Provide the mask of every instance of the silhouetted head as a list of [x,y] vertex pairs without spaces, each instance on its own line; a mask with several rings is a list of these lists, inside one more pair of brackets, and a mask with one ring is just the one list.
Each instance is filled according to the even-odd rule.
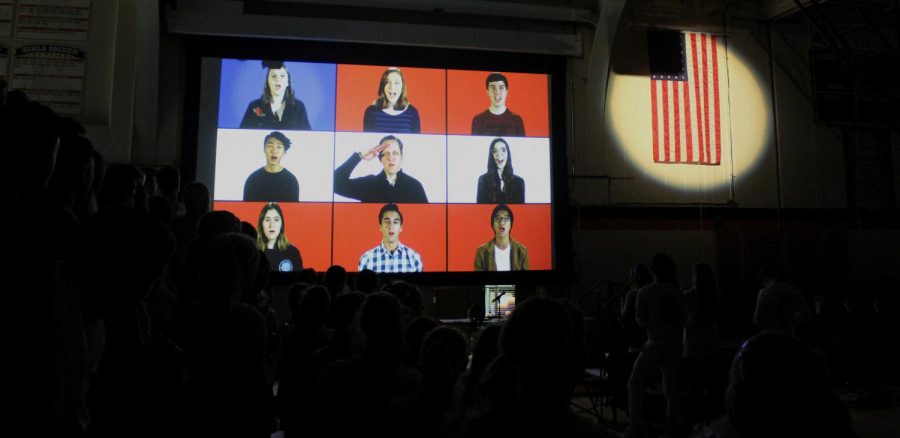
[[245,235],[255,241],[257,240],[258,234],[255,227],[250,223],[246,221],[241,221],[240,225],[241,233]]
[[421,292],[417,286],[407,281],[397,280],[392,282],[384,288],[384,291],[394,295],[398,300],[400,304],[404,320],[407,322],[418,316],[422,315],[424,308]]
[[94,175],[92,154],[93,146],[89,140],[80,136],[69,136],[62,139],[56,159],[55,169],[49,181],[48,188],[52,196],[58,200],[74,203],[83,200],[91,191]]
[[365,295],[359,292],[350,292],[338,296],[332,300],[328,324],[333,329],[337,331],[349,331],[356,319],[359,310],[366,299]]
[[653,282],[653,276],[647,266],[643,264],[635,264],[632,268],[630,272],[630,281],[634,284],[636,288],[640,288],[644,286],[648,285]]
[[118,164],[110,167],[106,172],[103,181],[98,197],[98,201],[101,209],[116,207],[126,207],[135,208],[137,204],[138,198],[137,194],[138,188],[141,183],[137,175],[132,169],[137,169],[129,165]]
[[318,275],[315,270],[316,269],[310,268],[304,268],[299,275],[299,281],[306,284],[311,285],[315,285],[319,283]]
[[112,208],[97,213],[86,223],[82,243],[77,246],[76,254],[71,259],[73,276],[82,287],[84,299],[101,308],[121,308],[135,305],[142,301],[162,272],[174,250],[174,237],[157,219],[145,213],[139,213],[129,208]]
[[824,363],[810,348],[795,338],[779,334],[763,333],[745,341],[733,360],[725,402],[730,423],[741,433],[741,437],[850,436],[849,415],[832,390]]
[[166,166],[158,170],[158,179],[159,189],[162,196],[173,199],[177,199],[180,188],[180,172],[178,168]]
[[254,288],[258,271],[260,253],[252,240],[245,236],[236,232],[229,232],[215,237],[206,249],[202,258],[198,277],[200,288],[200,300],[201,306],[207,309],[224,309],[239,305],[244,297]]
[[3,135],[5,162],[9,163],[2,173],[0,188],[21,195],[25,195],[45,189],[54,169],[61,127],[61,120],[50,108],[35,102],[24,101],[14,102],[11,93],[9,105],[0,108],[0,131]]
[[185,208],[186,211],[189,215],[200,216],[210,211],[210,195],[208,187],[204,184],[199,182],[190,182],[185,188],[182,195]]
[[369,296],[363,306],[360,318],[360,327],[366,339],[366,356],[380,362],[399,363],[403,356],[404,348],[403,325],[399,303],[395,297],[388,293],[377,293]]
[[197,239],[206,242],[210,242],[217,236],[228,233],[240,233],[240,222],[233,213],[226,211],[211,211],[201,217],[197,227]]
[[358,273],[356,277],[356,284],[357,290],[367,294],[373,293],[377,291],[379,285],[378,274],[369,269],[364,269]]
[[427,334],[436,328],[440,326],[439,322],[430,317],[424,316],[419,316],[411,320],[406,327],[405,336],[407,347],[406,355],[403,362],[412,366],[417,366],[420,358],[422,344]]
[[303,324],[317,326],[323,324],[328,314],[331,301],[329,292],[324,286],[316,286],[306,290],[299,302],[297,321]]
[[324,280],[325,286],[331,293],[333,297],[344,292],[347,284],[347,272],[345,268],[339,265],[332,265],[325,271]]
[[667,283],[677,282],[676,276],[677,272],[677,268],[671,257],[665,254],[655,254],[652,260],[650,268],[658,282],[669,282]]
[[141,171],[144,173],[145,177],[144,185],[145,191],[148,197],[156,196],[160,195],[159,194],[158,171],[154,168],[150,167],[141,167]]
[[468,347],[468,341],[465,335],[456,328],[445,326],[439,326],[428,332],[422,344],[420,356],[424,366],[427,370],[430,362],[434,360],[446,360],[449,367],[450,377],[454,377],[465,371],[467,363]]
[[779,267],[774,265],[765,265],[760,268],[758,274],[758,280],[766,287],[770,286],[776,282],[782,280],[783,273]]
[[567,397],[571,395],[571,389],[583,376],[586,356],[583,323],[579,312],[572,306],[551,298],[535,297],[524,301],[516,307],[503,328],[500,337],[500,349],[503,355],[511,360],[519,371],[520,383],[528,387],[535,387],[535,392],[530,396],[549,397],[547,402],[568,403]]

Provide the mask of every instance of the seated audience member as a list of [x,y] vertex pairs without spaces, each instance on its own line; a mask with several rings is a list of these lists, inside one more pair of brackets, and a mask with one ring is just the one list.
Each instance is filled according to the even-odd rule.
[[240,233],[250,238],[255,241],[259,236],[257,232],[256,227],[252,224],[246,221],[241,221],[240,226]]
[[640,289],[652,283],[653,279],[651,272],[644,264],[637,264],[632,267],[630,274],[630,287],[626,294],[622,305],[620,321],[625,333],[625,341],[628,348],[628,352],[636,357],[647,338],[645,329],[637,325],[635,314],[635,310],[637,294]]
[[377,292],[380,286],[378,276],[374,271],[368,269],[364,269],[356,274],[356,290],[357,290],[366,294],[371,294]]
[[88,200],[93,182],[93,164],[92,153],[94,149],[92,143],[86,138],[79,136],[69,136],[61,138],[55,164],[54,170],[47,187],[51,198],[72,212],[81,211]]
[[524,301],[517,306],[502,329],[499,342],[500,354],[486,369],[476,391],[476,404],[463,426],[462,437],[529,436],[598,437],[603,433],[596,423],[573,412],[569,406],[575,386],[583,380],[587,356],[582,314],[571,304],[546,297],[536,297]]
[[[334,172],[334,192],[339,195],[366,203],[427,203],[428,199],[423,187],[419,181],[402,170],[403,158],[403,143],[399,138],[392,136],[386,136],[380,140],[379,145],[362,152],[353,154],[340,166]],[[351,179],[350,176],[358,164],[363,160],[370,160],[377,155],[383,167],[382,171],[375,175],[369,175]]]
[[295,96],[289,73],[283,61],[262,61],[262,66],[267,69],[262,96],[258,99],[250,102],[241,121],[240,128],[247,129],[273,129],[296,130],[310,130],[311,128],[304,103]]
[[639,437],[648,435],[647,423],[643,416],[643,396],[649,380],[658,371],[662,372],[664,390],[667,402],[666,413],[666,428],[671,431],[679,428],[678,405],[678,370],[683,348],[683,329],[685,320],[684,297],[678,286],[676,265],[670,257],[664,254],[657,254],[652,258],[651,267],[655,282],[641,289],[637,294],[635,315],[638,326],[647,329],[647,341],[643,346],[636,360],[628,383],[629,417],[631,424],[626,432],[626,436]]
[[729,383],[725,398],[726,416],[697,434],[697,437],[785,438],[802,436],[848,438],[857,436],[852,429],[850,415],[833,391],[822,359],[807,346],[795,338],[781,334],[764,332],[743,343],[732,364]]
[[637,325],[636,315],[636,301],[638,291],[653,282],[653,277],[648,267],[640,263],[635,265],[630,269],[628,288],[623,300],[618,321],[622,329],[622,339],[625,349],[625,354],[618,355],[622,351],[611,351],[609,364],[607,365],[611,383],[617,397],[621,401],[627,400],[627,382],[633,369],[635,361],[647,339],[646,329]]
[[384,291],[392,294],[397,298],[401,306],[404,323],[406,325],[415,318],[423,315],[424,311],[424,305],[421,290],[414,284],[406,281],[398,280],[394,280],[383,288]]
[[167,365],[157,342],[160,332],[151,319],[148,298],[161,277],[175,245],[170,232],[152,216],[123,207],[106,209],[93,217],[85,226],[85,233],[71,267],[79,288],[79,300],[85,316],[84,325],[90,334],[92,353],[99,355],[90,378],[90,390],[87,397],[91,421],[86,435],[115,430],[138,436],[160,425],[159,414],[168,408],[163,404],[175,402],[175,396],[162,390],[177,387],[180,372],[169,373],[161,364]]
[[359,310],[366,299],[365,295],[359,292],[349,292],[334,298],[332,301],[327,321],[327,325],[332,329],[332,336],[327,346],[317,352],[314,360],[317,367],[316,376],[329,364],[337,360],[348,359],[356,353],[354,349],[358,340],[358,328],[356,324]]
[[139,180],[132,166],[123,164],[112,166],[106,171],[103,182],[98,195],[98,203],[101,211],[108,208],[125,207],[140,210],[139,206],[140,200],[138,193],[138,187],[142,184]]
[[407,344],[404,359],[404,363],[413,367],[418,367],[420,364],[420,354],[422,349],[422,345],[428,333],[440,326],[440,322],[430,317],[424,316],[417,316],[409,321],[406,325],[405,338]]
[[160,195],[159,189],[158,176],[158,172],[155,168],[146,166],[139,169],[145,174],[144,188],[146,195],[148,198]]
[[271,383],[267,381],[265,368],[267,337],[266,320],[257,310],[241,302],[241,298],[248,295],[256,283],[260,254],[254,242],[236,231],[216,236],[205,248],[198,275],[197,306],[185,317],[187,326],[184,350],[187,358],[191,407],[191,435],[256,437],[269,437],[273,427]]
[[233,213],[226,211],[211,211],[202,216],[197,225],[197,234],[185,251],[183,267],[179,280],[179,292],[178,296],[179,304],[183,306],[192,305],[198,298],[196,294],[198,277],[203,258],[209,246],[214,239],[223,234],[240,233],[240,222]]
[[284,134],[278,131],[274,131],[264,137],[263,148],[266,160],[266,165],[250,174],[245,182],[243,199],[245,201],[280,202],[299,202],[299,183],[296,177],[288,170],[282,166],[281,162],[284,157],[291,147],[292,143]]
[[714,355],[718,349],[718,337],[717,318],[719,302],[719,293],[715,275],[712,270],[712,266],[706,263],[698,263],[693,267],[692,278],[692,287],[684,292],[686,313],[686,318],[684,330],[684,356],[690,358],[702,358]]
[[522,118],[507,108],[506,103],[508,95],[508,79],[501,73],[494,72],[488,75],[486,82],[487,94],[490,101],[489,108],[475,116],[472,121],[472,135],[501,136],[526,136]]
[[421,385],[421,376],[418,371],[402,363],[405,345],[400,307],[395,297],[386,293],[377,293],[366,298],[359,317],[359,324],[365,340],[363,355],[351,359],[334,362],[325,369],[320,380],[318,400],[311,415],[311,434],[315,436],[385,436],[396,427],[389,421],[388,410],[392,399],[413,391]]
[[811,312],[804,296],[800,290],[782,281],[778,272],[774,268],[768,267],[762,270],[760,276],[764,286],[757,295],[756,309],[753,318],[754,322],[762,331],[767,332],[779,333],[792,336],[799,324],[811,321]]
[[[75,212],[84,211],[89,201],[93,172],[91,168],[93,147],[90,141],[80,136],[65,136],[60,139],[55,168],[47,186],[47,192],[51,201],[34,206],[28,214],[34,217],[43,216],[48,225],[40,228],[44,231],[38,235],[35,243],[44,248],[47,253],[61,258],[69,255],[75,238],[81,230],[81,224]],[[38,226],[33,221],[30,226]]]
[[[178,168],[169,166],[164,166],[158,170],[158,184],[160,195],[169,201],[172,206],[173,215],[178,216],[184,213],[184,207],[179,201],[179,194],[181,182],[180,179],[180,172]],[[95,173],[99,164],[102,169],[102,157],[100,161],[95,160]],[[95,176],[95,184],[98,184],[98,179],[103,179]]]
[[494,234],[494,238],[482,245],[476,250],[475,261],[475,271],[517,271],[529,269],[528,251],[526,247],[511,238],[511,231],[513,224],[513,217],[512,210],[506,204],[500,204],[494,208],[491,217],[491,224]]
[[380,244],[362,255],[359,260],[358,271],[369,269],[377,273],[398,273],[419,272],[423,270],[422,259],[418,252],[400,243],[400,234],[403,229],[403,216],[396,204],[385,204],[379,212],[379,228],[383,237]]
[[520,204],[525,202],[525,184],[524,179],[514,174],[511,152],[508,144],[503,138],[496,138],[490,144],[487,165],[487,172],[478,178],[476,199],[477,203],[497,203]]
[[[724,386],[724,378],[719,378],[721,370],[718,366],[719,340],[718,322],[719,304],[720,300],[717,281],[711,265],[707,263],[697,263],[693,267],[691,288],[684,291],[686,314],[683,339],[683,351],[686,367],[686,383],[685,388],[692,400],[696,402],[694,408],[701,408],[700,402],[712,399],[704,394],[716,394],[716,407],[721,407],[718,403],[720,393]],[[717,417],[721,412],[713,412]]]
[[345,268],[339,265],[331,265],[326,271],[324,277],[324,284],[333,298],[348,291],[347,284],[347,280],[348,276]]
[[501,326],[496,324],[490,324],[482,327],[477,336],[472,350],[471,364],[464,378],[463,409],[473,408],[475,395],[477,386],[489,364],[496,358],[499,353],[499,341]]
[[304,268],[301,272],[299,277],[299,281],[306,284],[311,285],[317,285],[319,282],[318,274],[316,272],[313,268]]
[[[7,430],[25,430],[38,436],[80,435],[89,419],[84,398],[87,382],[88,365],[79,295],[71,288],[62,288],[54,274],[60,254],[50,253],[45,246],[46,227],[53,226],[49,218],[34,211],[35,206],[42,209],[48,205],[47,185],[53,173],[59,143],[60,129],[58,116],[46,106],[28,101],[23,92],[14,90],[9,92],[8,106],[0,106],[0,132],[8,166],[0,175],[0,192],[4,201],[0,229],[7,255],[0,267],[6,292],[4,306],[8,314],[17,314],[6,326],[16,330],[5,336],[6,357],[12,358],[5,365],[11,378],[4,385],[4,395],[14,403],[6,403]],[[0,87],[0,100],[6,97],[5,87]]]
[[418,366],[422,374],[422,386],[411,393],[395,398],[391,405],[391,410],[400,437],[441,436],[450,436],[451,432],[447,416],[450,410],[459,403],[457,391],[458,378],[465,370],[467,362],[468,340],[458,329],[447,327],[436,327],[427,333],[421,343]]
[[296,322],[289,328],[282,341],[281,377],[278,396],[280,405],[286,414],[282,416],[282,425],[286,437],[301,436],[302,421],[292,421],[303,417],[298,411],[308,409],[310,400],[309,394],[314,392],[318,376],[313,370],[313,357],[317,350],[326,346],[331,337],[331,330],[325,326],[330,304],[329,292],[322,286],[309,288],[300,300]]
[[178,242],[181,246],[186,248],[194,239],[197,235],[198,225],[202,217],[207,214],[211,210],[209,190],[204,183],[196,182],[191,182],[185,188],[183,192],[184,203],[182,206],[184,213],[178,216],[173,219],[172,228],[174,234]]
[[[67,154],[62,148],[67,139],[66,121],[61,118],[48,107],[36,102],[29,101],[26,95],[21,91],[12,90],[8,106],[0,106],[0,133],[8,162],[15,163],[0,173],[0,190],[6,206],[0,218],[12,220],[25,219],[30,220],[35,219],[31,206],[18,211],[17,206],[32,203],[40,204],[57,197],[53,192],[53,180],[61,177],[57,173],[70,173],[74,171],[65,168],[71,165],[78,167],[84,164],[81,159]],[[69,150],[74,155],[82,156],[83,144]],[[67,164],[73,157],[75,162]],[[38,244],[32,241],[31,245]]]
[[415,107],[409,103],[406,82],[399,68],[389,68],[383,72],[378,87],[377,98],[372,105],[366,108],[363,119],[363,131],[368,132],[391,133],[419,133],[421,129],[419,115]]
[[286,230],[283,213],[278,203],[270,202],[263,207],[259,216],[256,243],[259,250],[263,251],[272,269],[281,272],[299,271],[303,269],[303,263],[301,254],[297,247],[290,242],[286,236]]

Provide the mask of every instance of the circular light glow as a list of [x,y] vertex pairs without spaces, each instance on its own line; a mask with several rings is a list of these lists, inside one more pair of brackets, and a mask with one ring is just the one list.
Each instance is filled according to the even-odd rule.
[[722,156],[719,166],[655,163],[653,159],[651,105],[649,77],[641,75],[620,75],[613,72],[610,78],[607,111],[612,143],[620,152],[627,166],[632,167],[635,176],[643,175],[647,178],[675,190],[686,191],[723,189],[731,183],[733,170],[735,180],[751,174],[763,157],[772,136],[770,131],[771,113],[769,102],[757,76],[735,52],[729,52],[727,63],[727,84],[721,96],[722,120]]

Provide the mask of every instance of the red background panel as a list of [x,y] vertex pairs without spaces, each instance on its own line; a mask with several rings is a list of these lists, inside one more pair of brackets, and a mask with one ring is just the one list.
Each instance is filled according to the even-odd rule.
[[[448,208],[449,271],[473,271],[476,249],[493,238],[493,232],[490,221],[491,213],[496,205],[480,204],[450,204]],[[552,270],[551,219],[551,206],[547,204],[519,204],[509,206],[513,212],[514,222],[510,236],[528,249],[530,270]]]
[[[400,235],[400,242],[418,252],[422,256],[424,272],[446,271],[446,204],[399,204],[399,209],[403,216],[403,230]],[[357,271],[360,255],[380,244],[381,236],[377,215],[384,204],[343,204],[339,203],[334,206],[335,221],[334,250],[334,263],[343,266],[350,272]]]
[[[286,237],[300,252],[303,259],[304,268],[312,268],[320,272],[325,271],[331,264],[331,234],[332,205],[328,203],[278,203],[282,210]],[[242,221],[248,222],[257,228],[260,211],[266,203],[262,202],[214,202],[214,209],[230,211]]]
[[[337,68],[336,131],[363,131],[363,116],[366,109],[378,96],[378,88],[381,75],[389,66],[367,66],[339,64]],[[408,100],[419,112],[422,134],[446,134],[446,81],[445,70],[420,68],[400,67],[406,84]]]
[[[448,70],[447,77],[448,115],[447,130],[450,135],[471,135],[472,118],[487,109],[490,104],[485,81],[490,72],[454,70]],[[549,107],[548,76],[542,74],[508,73],[503,72],[508,81],[507,108],[523,118],[526,135],[530,137],[549,137]]]

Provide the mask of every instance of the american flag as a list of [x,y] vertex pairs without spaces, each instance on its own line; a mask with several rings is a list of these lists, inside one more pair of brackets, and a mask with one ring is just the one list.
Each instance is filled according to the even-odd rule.
[[722,88],[720,84],[721,74],[724,69],[724,49],[715,35],[703,33],[649,31],[648,36],[648,48],[650,73],[653,155],[653,162],[691,164],[719,165],[721,161],[722,143]]

